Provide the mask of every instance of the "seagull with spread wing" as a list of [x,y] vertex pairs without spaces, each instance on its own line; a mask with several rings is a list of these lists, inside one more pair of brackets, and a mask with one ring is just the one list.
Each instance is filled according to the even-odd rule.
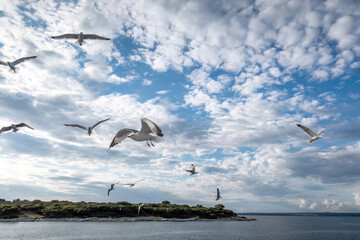
[[97,126],[102,123],[109,120],[111,118],[107,118],[107,119],[102,120],[98,122],[91,127],[92,126],[87,127],[77,124],[64,124],[65,126],[76,127],[86,130],[88,135],[90,136],[92,134],[92,130]]
[[221,198],[219,188],[217,188],[217,190],[216,201],[217,201]]
[[141,203],[143,204],[139,205],[138,210],[138,215],[140,215],[140,213],[142,209],[142,208],[145,204],[146,203]]
[[143,179],[139,180],[135,182],[131,183],[121,184],[122,185],[129,185],[129,187],[131,187],[135,186],[135,184],[141,181],[144,181],[146,179]]
[[110,192],[113,190],[115,190],[114,185],[116,184],[120,184],[118,183],[120,182],[111,184],[110,188],[108,190],[107,194],[109,197]]
[[109,147],[109,149],[119,143],[120,143],[127,138],[131,138],[135,141],[146,141],[148,146],[150,147],[150,145],[148,142],[149,140],[151,144],[154,148],[154,144],[151,142],[154,141],[156,142],[160,139],[155,136],[151,135],[153,133],[160,137],[163,137],[163,133],[160,127],[150,120],[146,118],[142,118],[141,121],[142,126],[140,131],[138,131],[133,129],[125,128],[120,130],[115,136]]
[[17,128],[22,127],[27,127],[33,130],[35,129],[33,128],[28,125],[24,123],[19,123],[21,124],[11,124],[11,126],[6,127],[2,127],[0,130],[0,135],[4,132],[12,130],[12,132],[16,132],[15,133],[20,129]]
[[190,176],[199,173],[195,171],[195,165],[193,164],[191,164],[192,168],[191,170],[186,170],[186,172],[190,172],[191,173]]
[[83,34],[83,32],[78,33],[80,34],[65,34],[57,36],[51,36],[52,39],[76,39],[78,40],[74,43],[77,44],[80,46],[81,46],[87,43],[86,42],[85,39],[98,40],[110,40],[110,38],[107,38],[103,37],[93,34]]
[[18,72],[19,68],[15,67],[15,65],[22,63],[22,62],[30,60],[35,58],[38,56],[29,56],[31,57],[26,57],[15,60],[17,61],[10,62],[6,62],[0,61],[0,64],[3,65],[10,67],[9,72],[13,72],[14,73]]
[[308,134],[311,138],[307,140],[310,143],[323,137],[323,136],[320,135],[325,131],[322,131],[318,134],[316,134],[310,129],[300,124],[297,124],[297,126],[301,128],[304,132]]

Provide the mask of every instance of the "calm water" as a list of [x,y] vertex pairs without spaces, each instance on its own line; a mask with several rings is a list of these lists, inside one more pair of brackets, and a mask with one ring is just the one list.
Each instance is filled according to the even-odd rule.
[[207,239],[247,239],[251,240],[264,239],[309,239],[314,240],[323,239],[360,239],[360,217],[346,217],[294,216],[256,216],[257,221],[249,222],[223,222],[219,221],[215,222],[134,222],[130,223],[102,222],[35,222],[13,223],[0,223],[0,240],[15,239],[37,240],[44,239],[49,240],[96,239]]

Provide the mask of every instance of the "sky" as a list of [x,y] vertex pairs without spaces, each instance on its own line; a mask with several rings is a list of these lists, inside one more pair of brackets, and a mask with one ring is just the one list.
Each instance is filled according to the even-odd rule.
[[[292,0],[165,1],[139,0],[0,1],[0,60],[5,62],[36,55],[36,59],[19,64],[19,73],[8,72],[9,67],[0,65],[0,127],[24,122],[36,129],[21,128],[17,133],[7,132],[0,135],[0,197],[8,200],[19,199],[61,200],[99,202],[157,203],[165,200],[179,204],[213,206],[220,203],[237,212],[360,212],[360,6],[356,0],[328,0],[324,1]],[[153,147],[128,139],[112,148],[108,148],[117,131],[123,128],[141,129],[140,119],[145,117],[153,121],[164,131],[164,137]],[[89,40],[81,47],[75,44],[76,39],[54,41],[50,36],[81,32],[109,37],[111,41]],[[295,124],[303,124],[317,133],[324,130],[323,138],[310,144],[306,141],[309,137]],[[106,118],[111,119],[96,127],[90,137],[82,129],[66,127],[65,122],[90,126]],[[107,197],[107,190],[112,182],[129,183],[141,179],[146,179],[133,187],[115,185],[115,190]],[[191,176],[184,170],[195,164],[198,174]],[[215,201],[216,187],[220,187],[222,199]]]

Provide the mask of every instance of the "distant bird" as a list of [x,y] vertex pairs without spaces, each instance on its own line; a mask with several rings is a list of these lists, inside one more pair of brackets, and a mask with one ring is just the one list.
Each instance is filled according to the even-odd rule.
[[217,188],[217,190],[216,201],[217,201],[221,198],[219,188]]
[[193,164],[191,164],[192,168],[191,170],[186,170],[186,172],[190,172],[191,173],[190,176],[199,173],[195,171],[195,165]]
[[115,184],[119,184],[119,182],[117,183],[111,184],[110,189],[109,187],[107,195],[109,196],[110,192],[115,189],[114,186]]
[[83,34],[83,32],[78,33],[80,34],[65,34],[57,36],[51,36],[52,39],[76,39],[78,40],[74,43],[80,46],[81,46],[87,43],[86,42],[85,39],[100,40],[110,40],[110,38],[107,38],[103,37],[93,34]]
[[121,129],[115,136],[109,147],[109,149],[119,143],[120,143],[127,138],[131,138],[135,141],[146,141],[148,146],[150,147],[150,145],[148,142],[149,140],[151,144],[154,148],[154,143],[153,145],[152,141],[158,141],[158,138],[155,136],[149,134],[153,133],[157,135],[157,136],[162,137],[163,133],[160,127],[150,120],[146,118],[142,118],[141,121],[142,126],[140,132],[139,131],[127,128]]
[[15,60],[17,61],[10,62],[6,62],[0,61],[0,64],[3,65],[10,67],[9,72],[13,72],[14,73],[18,72],[19,68],[18,68],[14,66],[25,61],[27,61],[35,58],[38,56],[29,56],[31,57],[26,57]]
[[310,143],[323,137],[323,136],[320,135],[325,131],[322,131],[318,134],[316,134],[310,129],[300,124],[297,124],[298,128],[299,127],[311,137],[311,138],[307,140]]
[[140,215],[141,208],[146,204],[144,203],[140,205],[139,204],[138,211],[138,215]]
[[146,179],[142,179],[137,181],[133,183],[120,184],[123,185],[129,185],[129,187],[131,187],[135,186],[135,184],[141,181],[145,180]]
[[93,129],[101,123],[109,120],[111,118],[106,118],[108,119],[102,120],[98,122],[94,125],[92,127],[88,126],[90,127],[81,126],[83,125],[73,124],[64,124],[65,126],[76,127],[86,130],[88,135],[90,136],[92,132]]
[[0,130],[0,135],[4,132],[12,130],[12,132],[16,132],[20,129],[17,128],[22,127],[27,127],[33,130],[35,129],[33,128],[28,125],[24,123],[19,123],[21,124],[11,124],[11,126],[6,127],[2,127]]

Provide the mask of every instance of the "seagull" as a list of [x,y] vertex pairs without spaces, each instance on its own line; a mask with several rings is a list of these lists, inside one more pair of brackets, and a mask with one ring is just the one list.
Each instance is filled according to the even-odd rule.
[[88,135],[90,136],[92,132],[92,131],[95,127],[101,123],[109,120],[111,118],[106,118],[108,119],[102,120],[98,122],[94,125],[92,127],[88,126],[90,127],[85,127],[81,125],[75,124],[64,124],[65,126],[76,127],[86,130]]
[[142,126],[140,132],[139,131],[127,128],[121,129],[115,136],[109,147],[109,149],[119,143],[120,143],[127,138],[131,138],[135,141],[146,141],[148,146],[150,147],[150,145],[148,142],[149,140],[151,144],[154,148],[154,144],[151,142],[160,140],[155,136],[149,134],[154,133],[159,137],[163,137],[163,133],[160,127],[150,120],[146,118],[142,118],[141,121]]
[[131,187],[135,186],[135,184],[141,181],[145,180],[146,179],[142,179],[137,181],[133,183],[120,184],[123,185],[129,185],[129,187]]
[[146,204],[144,203],[140,205],[139,204],[138,211],[138,215],[140,215],[141,208]]
[[186,170],[186,172],[190,172],[191,173],[190,176],[199,173],[195,171],[195,165],[193,164],[191,164],[192,168],[191,170]]
[[297,124],[298,128],[299,127],[311,137],[311,138],[307,140],[310,143],[323,137],[323,136],[320,135],[325,131],[322,131],[318,134],[316,134],[310,129],[300,124]]
[[114,186],[115,184],[119,184],[119,182],[117,183],[111,184],[110,189],[109,187],[107,195],[109,196],[110,192],[115,189]]
[[18,72],[19,68],[18,68],[14,66],[25,61],[27,61],[35,58],[38,56],[29,56],[31,57],[26,57],[17,59],[16,61],[10,62],[6,62],[0,61],[0,64],[3,65],[10,67],[9,72],[13,72],[14,73]]
[[11,126],[6,127],[2,127],[0,130],[0,135],[4,132],[12,130],[12,132],[16,132],[15,133],[20,129],[17,128],[22,127],[27,127],[33,130],[35,129],[33,128],[28,125],[24,123],[19,123],[21,124],[11,124]]
[[219,188],[217,188],[217,192],[216,201],[217,201],[221,198]]
[[110,40],[110,38],[107,38],[103,37],[93,34],[83,34],[83,32],[78,33],[80,34],[65,34],[57,36],[51,36],[52,39],[76,39],[78,40],[74,43],[77,44],[80,46],[81,46],[87,43],[85,42],[87,41],[83,41],[86,39],[101,40]]

